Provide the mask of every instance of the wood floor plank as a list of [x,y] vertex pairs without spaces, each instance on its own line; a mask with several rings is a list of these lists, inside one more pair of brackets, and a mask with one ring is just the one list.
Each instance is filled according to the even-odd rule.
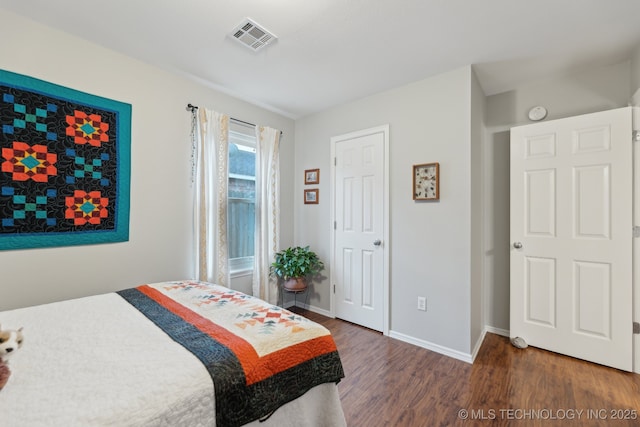
[[344,321],[297,309],[299,313],[327,327],[333,333],[345,370],[345,377],[338,386],[347,422],[350,427],[405,426],[605,426],[640,426],[640,376],[531,347],[523,350],[514,348],[507,338],[488,333],[473,365],[385,336],[379,333]]

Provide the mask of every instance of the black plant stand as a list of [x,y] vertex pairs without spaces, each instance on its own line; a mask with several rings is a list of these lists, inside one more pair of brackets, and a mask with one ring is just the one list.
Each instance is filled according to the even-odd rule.
[[[286,289],[283,285],[282,289],[283,291],[282,302],[282,306],[284,306],[284,293],[285,292],[292,293],[294,294],[294,307],[297,307],[297,295],[301,293],[306,292],[309,290],[308,286],[303,289],[297,290]],[[307,292],[307,296],[308,298],[308,294]]]

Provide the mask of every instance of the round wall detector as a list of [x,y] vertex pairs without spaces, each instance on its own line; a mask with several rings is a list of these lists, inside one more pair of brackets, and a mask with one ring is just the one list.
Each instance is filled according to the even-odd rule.
[[541,106],[535,106],[529,110],[528,115],[529,119],[533,121],[537,121],[541,120],[545,118],[547,114],[547,109]]

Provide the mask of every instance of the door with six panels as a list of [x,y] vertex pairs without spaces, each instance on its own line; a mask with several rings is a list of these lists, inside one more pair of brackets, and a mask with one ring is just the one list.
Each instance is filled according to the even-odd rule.
[[521,337],[530,345],[628,371],[632,370],[632,110],[625,108],[512,128],[511,133],[511,182],[510,337]]

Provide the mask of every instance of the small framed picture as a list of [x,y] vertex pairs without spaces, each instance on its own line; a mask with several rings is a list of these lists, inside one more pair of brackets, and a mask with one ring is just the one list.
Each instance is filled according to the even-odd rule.
[[312,169],[308,170],[305,170],[305,182],[304,180],[305,185],[314,184],[319,184],[319,178],[320,170],[318,169]]
[[307,189],[309,190],[304,190],[304,203],[307,204],[318,204],[319,202],[319,189]]
[[413,200],[439,200],[439,163],[430,163],[426,164],[413,165]]

